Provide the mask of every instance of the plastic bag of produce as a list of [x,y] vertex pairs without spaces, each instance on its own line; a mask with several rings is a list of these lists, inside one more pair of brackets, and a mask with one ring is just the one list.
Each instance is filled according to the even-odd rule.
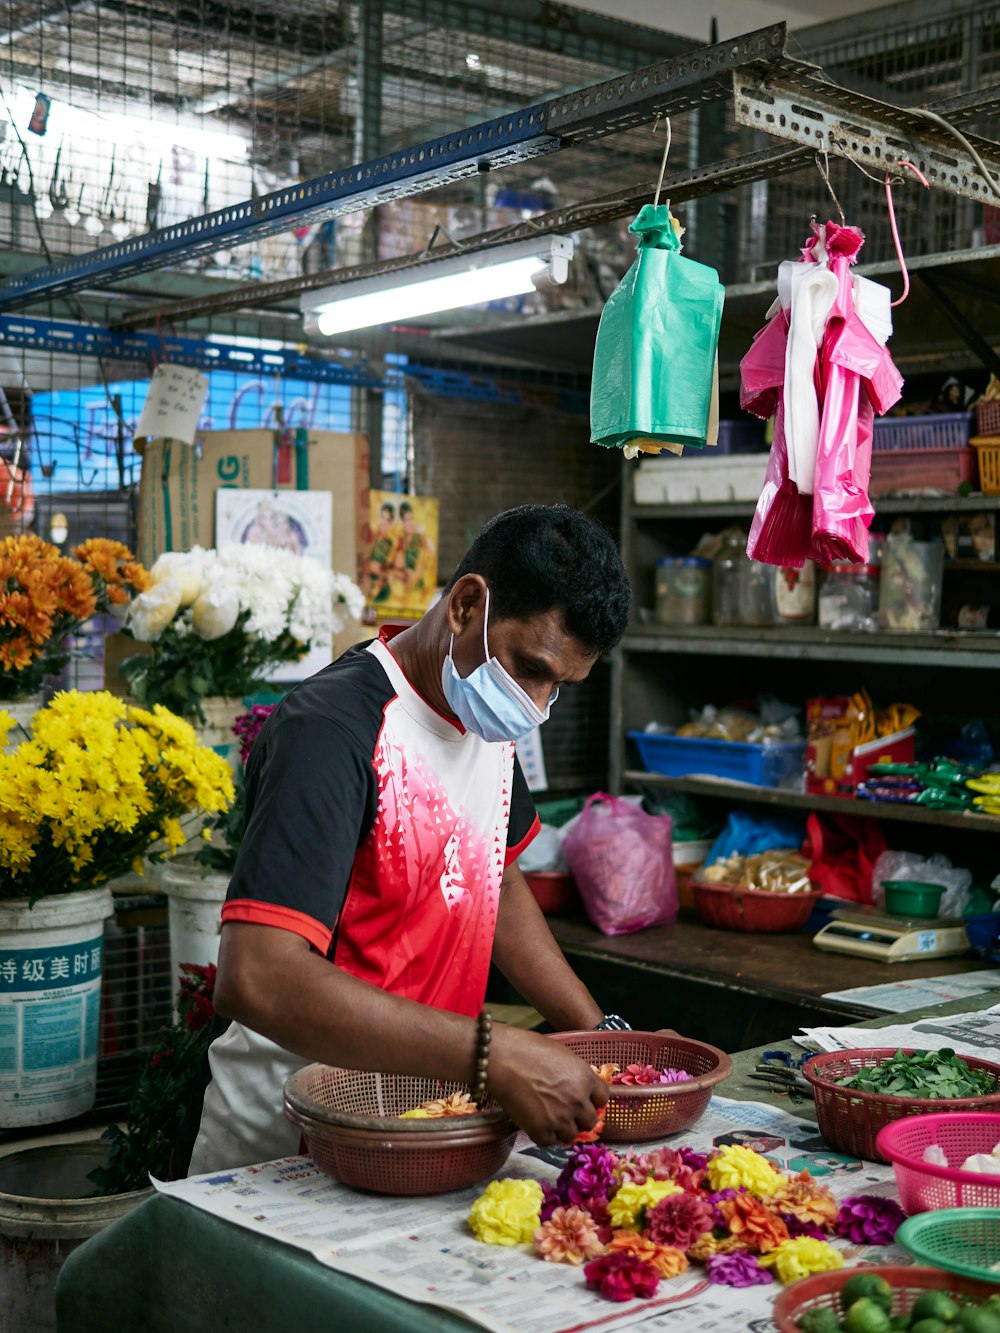
[[677,919],[678,893],[672,852],[670,816],[650,816],[627,800],[599,792],[590,797],[563,842],[563,849],[588,915],[598,930],[607,935],[630,933],[655,925],[671,924]]

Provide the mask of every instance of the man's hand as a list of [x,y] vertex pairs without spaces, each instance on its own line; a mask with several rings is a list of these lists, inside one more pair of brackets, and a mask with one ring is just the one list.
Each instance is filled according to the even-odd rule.
[[571,1144],[580,1132],[592,1129],[597,1121],[598,1111],[608,1100],[608,1087],[584,1060],[559,1043],[539,1034],[494,1024],[489,1063],[488,1089],[516,1123],[539,1145]]

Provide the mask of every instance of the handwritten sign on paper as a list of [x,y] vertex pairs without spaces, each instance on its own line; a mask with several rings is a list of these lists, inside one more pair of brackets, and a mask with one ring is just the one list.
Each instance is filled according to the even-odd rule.
[[193,445],[198,421],[208,390],[208,378],[196,369],[174,364],[162,364],[155,369],[135,433],[137,437],[167,438]]

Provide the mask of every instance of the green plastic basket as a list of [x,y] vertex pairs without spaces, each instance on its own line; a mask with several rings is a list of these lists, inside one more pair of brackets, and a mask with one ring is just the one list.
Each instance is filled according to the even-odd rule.
[[902,1223],[896,1234],[896,1243],[920,1264],[929,1265],[961,1275],[1000,1284],[1000,1270],[990,1267],[1000,1263],[1000,1208],[956,1208],[930,1211],[915,1215]]

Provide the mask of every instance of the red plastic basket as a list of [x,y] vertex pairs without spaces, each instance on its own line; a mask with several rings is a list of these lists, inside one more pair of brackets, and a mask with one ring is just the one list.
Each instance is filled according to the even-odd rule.
[[976,434],[983,436],[995,435],[1000,434],[1000,400],[991,400],[977,403],[975,407],[976,419]]
[[[1000,1113],[971,1113],[960,1112],[912,1116],[885,1126],[877,1136],[877,1149],[894,1167],[902,1208],[910,1215],[932,1210],[962,1207],[1000,1208],[1000,1176],[964,1171],[959,1166],[970,1154],[991,1152],[1000,1141]],[[924,1149],[931,1145],[940,1145],[950,1165],[945,1167],[923,1161]]]
[[869,489],[871,498],[929,490],[955,494],[964,483],[975,486],[978,476],[978,461],[976,449],[965,446],[904,450],[895,450],[873,453]]
[[816,902],[822,895],[821,891],[793,894],[735,888],[710,883],[697,879],[691,881],[694,906],[699,917],[707,924],[719,928],[745,932],[776,933],[796,930],[807,921]]
[[995,1284],[961,1276],[930,1267],[889,1266],[870,1268],[851,1267],[813,1275],[791,1284],[780,1292],[773,1307],[773,1321],[780,1333],[799,1333],[797,1322],[807,1311],[826,1308],[840,1314],[839,1292],[849,1278],[861,1272],[872,1272],[885,1280],[893,1289],[892,1315],[908,1314],[919,1296],[930,1289],[983,1300],[997,1291]]
[[[846,1088],[838,1083],[864,1069],[874,1068],[895,1056],[898,1048],[860,1048],[811,1056],[802,1066],[802,1072],[813,1088],[818,1126],[827,1143],[836,1151],[867,1160],[888,1164],[877,1144],[878,1132],[886,1125],[909,1116],[941,1113],[942,1099],[900,1097]],[[950,1099],[945,1103],[950,1112],[1000,1111],[1000,1066],[977,1058],[962,1056],[970,1068],[987,1072],[997,1091],[977,1097]],[[904,1054],[913,1055],[915,1049],[907,1049]]]
[[312,1064],[291,1075],[284,1084],[284,1114],[301,1128],[308,1152],[319,1168],[346,1185],[365,1191],[397,1195],[431,1195],[464,1188],[486,1179],[503,1167],[513,1148],[518,1128],[496,1104],[477,1114],[436,1119],[398,1119],[400,1115],[429,1099],[469,1090],[466,1085],[427,1078],[362,1071]]
[[602,1140],[608,1143],[650,1142],[687,1130],[697,1122],[707,1108],[715,1087],[732,1073],[731,1057],[712,1045],[680,1037],[674,1032],[608,1031],[591,1030],[548,1034],[593,1066],[614,1063],[624,1069],[629,1063],[650,1064],[659,1069],[683,1069],[693,1077],[680,1083],[645,1086],[614,1086],[609,1100]]

